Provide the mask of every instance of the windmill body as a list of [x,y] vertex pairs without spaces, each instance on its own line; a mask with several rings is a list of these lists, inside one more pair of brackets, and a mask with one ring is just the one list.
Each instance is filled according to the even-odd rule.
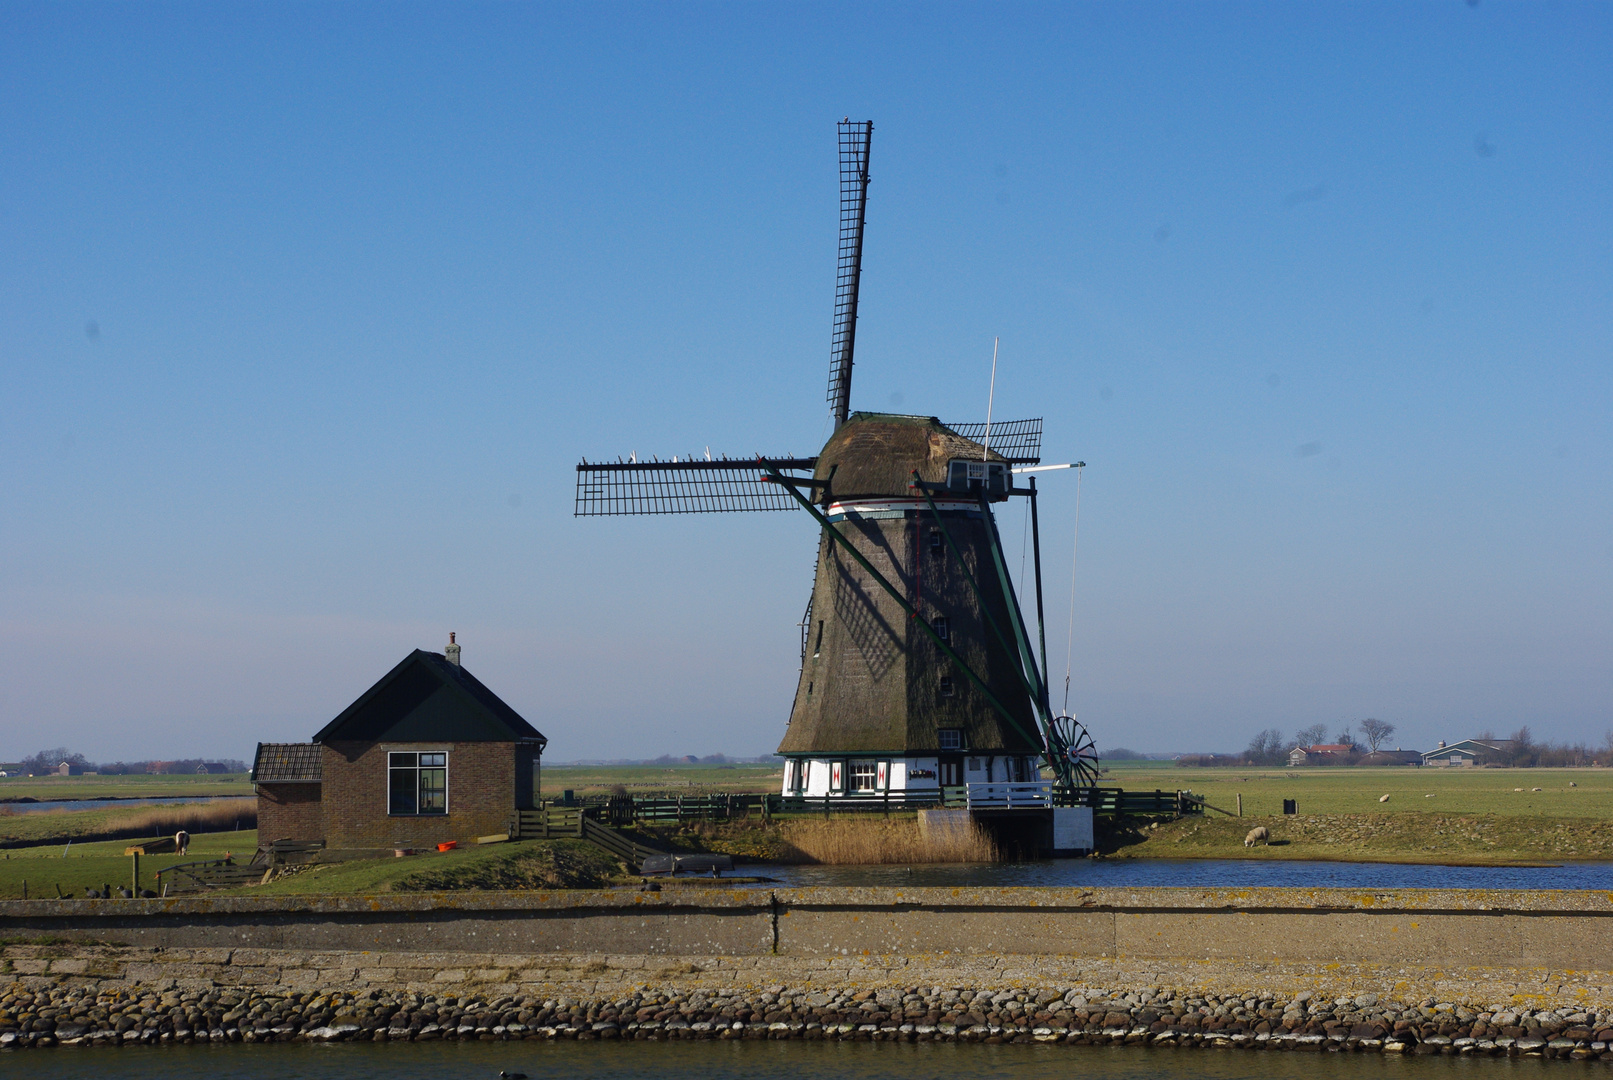
[[[778,752],[786,758],[784,793],[821,797],[929,790],[976,781],[1024,781],[1037,778],[1036,760],[1041,753],[1033,704],[1019,685],[1015,658],[990,631],[983,604],[1001,627],[1010,619],[1009,604],[990,569],[988,519],[977,495],[984,480],[989,501],[1005,499],[1011,476],[1009,461],[929,417],[857,413],[836,431],[818,455],[814,472],[827,518],[949,643],[1009,708],[1017,724],[998,714],[905,609],[843,547],[826,538],[819,550],[799,683],[788,727]],[[977,598],[948,549],[943,523],[982,590]],[[934,486],[933,506],[912,488],[914,474]],[[970,482],[970,469],[987,474]]]
[[828,399],[836,429],[817,455],[625,460],[578,464],[577,516],[804,510],[817,521],[821,538],[811,599],[803,622],[800,682],[779,752],[786,760],[783,794],[852,799],[899,794],[920,798],[960,784],[1038,781],[1039,757],[1067,789],[1092,779],[1090,741],[1073,737],[1073,718],[1051,716],[1046,687],[1002,553],[991,507],[1015,495],[1030,495],[1034,514],[1035,486],[1016,487],[1013,469],[1038,463],[1042,420],[947,425],[934,417],[849,412],[872,124],[843,121],[840,126],[841,197],[840,252]]

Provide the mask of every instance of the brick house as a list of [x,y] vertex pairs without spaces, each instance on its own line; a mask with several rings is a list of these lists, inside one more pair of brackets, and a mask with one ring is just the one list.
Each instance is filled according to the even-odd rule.
[[451,640],[443,654],[415,650],[305,743],[258,744],[252,777],[258,802],[260,845],[278,840],[323,841],[327,850],[359,852],[422,846],[506,832],[514,810],[537,806],[544,736],[459,664],[460,647]]

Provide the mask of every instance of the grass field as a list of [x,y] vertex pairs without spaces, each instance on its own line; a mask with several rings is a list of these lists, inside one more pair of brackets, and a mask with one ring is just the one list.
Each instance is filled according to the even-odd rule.
[[[128,840],[21,848],[0,852],[0,900],[21,898],[23,882],[27,881],[29,898],[55,898],[58,885],[67,896],[82,897],[86,887],[130,885],[132,860],[123,854]],[[155,871],[170,865],[233,854],[238,860],[249,860],[256,851],[257,835],[255,829],[195,835],[185,858],[172,855],[143,856],[140,861],[142,888],[155,888]]]
[[768,764],[706,765],[684,765],[664,766],[543,766],[542,784],[546,797],[556,797],[564,790],[573,790],[577,796],[608,794],[618,787],[633,795],[685,795],[698,792],[741,793],[778,791],[782,783],[782,766]]
[[252,793],[247,774],[206,775],[196,774],[150,775],[12,777],[0,778],[0,801],[27,797],[39,800],[73,800],[107,798],[137,798],[246,795]]
[[[1136,790],[1189,790],[1206,797],[1209,804],[1233,811],[1241,794],[1245,816],[1281,815],[1283,798],[1296,799],[1300,814],[1374,813],[1427,813],[1599,819],[1613,819],[1613,769],[1445,769],[1395,767],[1373,768],[1215,769],[1183,768],[1168,764],[1127,762],[1108,765],[1103,783]],[[1378,801],[1387,793],[1389,802]]]

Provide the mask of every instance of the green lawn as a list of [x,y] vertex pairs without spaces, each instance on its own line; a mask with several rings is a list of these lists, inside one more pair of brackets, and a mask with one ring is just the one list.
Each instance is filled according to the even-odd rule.
[[[30,898],[55,898],[58,886],[69,896],[82,897],[86,887],[110,884],[114,888],[131,883],[132,859],[122,853],[129,844],[127,840],[14,848],[0,853],[0,899],[20,899],[25,880]],[[257,834],[254,829],[196,835],[191,841],[188,856],[163,855],[145,856],[140,859],[141,887],[155,889],[155,871],[177,863],[234,855],[238,861],[250,860],[257,849]]]
[[71,800],[109,797],[134,798],[234,795],[252,794],[247,774],[204,775],[200,774],[141,775],[14,777],[0,778],[0,800],[13,800],[28,796],[37,800]]

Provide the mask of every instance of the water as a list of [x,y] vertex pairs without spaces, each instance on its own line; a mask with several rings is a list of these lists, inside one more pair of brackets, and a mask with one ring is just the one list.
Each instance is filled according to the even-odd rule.
[[766,884],[790,887],[836,886],[945,887],[1075,886],[1102,887],[1186,886],[1191,887],[1249,887],[1253,886],[1362,888],[1613,889],[1613,862],[1586,862],[1547,867],[1459,867],[1436,865],[1257,859],[1197,860],[1137,859],[1053,859],[1034,862],[900,866],[745,865],[736,872],[773,879]]
[[1569,1070],[1578,1075],[1584,1068],[1538,1059],[1411,1057],[1359,1054],[1067,1046],[1015,1046],[747,1041],[722,1043],[569,1042],[191,1046],[110,1048],[74,1047],[0,1053],[0,1072],[27,1080],[229,1080],[496,1080],[500,1070],[524,1073],[533,1080],[613,1080],[642,1076],[662,1080],[937,1080],[1071,1080],[1286,1080],[1301,1073],[1309,1080],[1486,1080]]
[[167,797],[40,801],[32,803],[4,803],[0,805],[18,813],[67,810],[118,809],[152,805],[207,803],[223,798],[238,798],[242,796],[188,796],[184,797]]

